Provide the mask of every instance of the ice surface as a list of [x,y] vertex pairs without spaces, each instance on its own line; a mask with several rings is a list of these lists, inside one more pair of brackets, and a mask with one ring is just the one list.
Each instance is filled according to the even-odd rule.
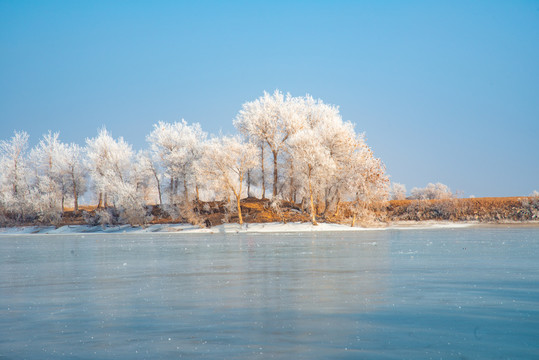
[[172,358],[237,359],[267,358],[284,359],[446,359],[539,358],[539,261],[539,228],[466,228],[340,232],[260,233],[185,234],[183,230],[174,233],[136,232],[131,233],[3,235],[0,239],[0,358],[27,359],[168,359]]

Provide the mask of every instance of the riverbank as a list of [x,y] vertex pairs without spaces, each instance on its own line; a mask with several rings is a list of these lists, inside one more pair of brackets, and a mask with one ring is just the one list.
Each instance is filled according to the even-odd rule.
[[351,232],[397,230],[420,229],[448,229],[470,227],[539,227],[539,221],[529,222],[495,223],[463,222],[433,221],[401,221],[389,224],[382,224],[376,227],[352,227],[340,224],[324,223],[315,226],[310,223],[297,222],[293,223],[252,223],[240,225],[236,224],[224,224],[208,228],[190,224],[155,224],[144,227],[127,225],[92,226],[88,225],[68,225],[59,227],[49,226],[27,226],[0,228],[0,235],[17,235],[40,234],[58,235],[81,234],[138,234],[163,233],[202,234],[265,233],[297,233],[320,232]]
[[[23,223],[5,213],[0,219],[0,226],[13,230],[4,229],[2,233],[28,233],[35,232],[62,233],[74,227],[80,232],[88,233],[116,229],[123,231],[133,231],[140,228],[147,232],[161,232],[192,231],[223,232],[227,229],[237,228],[241,231],[254,230],[261,232],[300,231],[349,231],[356,229],[375,229],[399,226],[406,227],[436,226],[482,224],[539,224],[539,197],[511,197],[509,198],[487,198],[424,200],[395,200],[372,205],[359,211],[352,204],[344,202],[327,209],[317,209],[316,219],[321,224],[317,226],[310,224],[310,209],[303,204],[286,201],[273,202],[268,199],[247,198],[240,201],[244,224],[240,227],[236,209],[230,208],[227,202],[194,202],[188,206],[162,207],[155,205],[147,206],[145,217],[135,224],[122,216],[122,212],[112,207],[99,209],[89,206],[82,207],[77,212],[67,209],[56,217],[54,221],[42,221],[35,219]],[[353,222],[357,227],[350,227]]]
[[322,223],[316,226],[309,223],[249,223],[241,225],[237,224],[222,224],[209,228],[188,224],[156,224],[143,227],[139,226],[123,225],[94,226],[86,225],[68,225],[56,228],[52,226],[26,226],[18,227],[0,228],[0,235],[50,234],[90,234],[94,233],[98,234],[119,233],[174,233],[197,234],[228,233],[270,233],[339,232],[344,232],[382,229],[384,228],[366,228],[354,227],[338,224]]

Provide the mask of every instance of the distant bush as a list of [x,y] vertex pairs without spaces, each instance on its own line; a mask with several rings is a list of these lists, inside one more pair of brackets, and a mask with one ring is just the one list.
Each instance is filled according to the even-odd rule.
[[104,227],[108,225],[116,225],[120,224],[120,217],[117,210],[113,208],[101,208],[94,211],[89,212],[87,211],[83,211],[83,217],[86,223],[92,226],[100,226]]
[[525,198],[521,200],[522,205],[522,209],[520,211],[525,220],[539,220],[539,193],[536,191],[534,191],[529,198]]
[[411,191],[411,195],[410,199],[419,200],[447,199],[454,197],[448,186],[441,183],[434,184],[430,183],[424,188],[413,188]]
[[391,187],[390,194],[391,201],[392,200],[402,200],[406,199],[406,189],[405,185],[398,183],[393,183]]

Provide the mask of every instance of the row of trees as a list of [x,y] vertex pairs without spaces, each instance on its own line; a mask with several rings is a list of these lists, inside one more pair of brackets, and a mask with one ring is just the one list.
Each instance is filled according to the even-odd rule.
[[43,222],[58,222],[67,199],[74,199],[74,208],[78,211],[78,199],[80,195],[86,192],[88,180],[85,156],[85,150],[76,144],[63,144],[58,139],[58,133],[47,133],[31,151],[27,153],[29,135],[25,132],[15,132],[13,137],[8,141],[4,140],[0,141],[0,191],[0,205],[2,209],[1,216],[8,217],[17,222],[23,222],[37,218]]
[[317,214],[337,213],[342,201],[352,202],[355,214],[362,214],[373,201],[384,200],[388,194],[388,181],[382,162],[375,157],[365,142],[362,134],[357,134],[352,124],[342,120],[338,108],[308,96],[294,97],[276,91],[244,104],[233,124],[240,133],[235,136],[210,137],[197,123],[189,124],[184,121],[171,123],[158,122],[147,136],[148,148],[137,152],[121,137],[115,138],[103,127],[94,138],[88,138],[84,147],[60,142],[58,133],[46,133],[38,144],[28,152],[28,134],[17,131],[11,139],[0,142],[0,205],[5,216],[20,222],[29,221],[58,222],[68,201],[77,212],[79,196],[92,194],[99,208],[114,208],[126,223],[139,224],[147,221],[147,204],[158,204],[169,211],[189,211],[198,201],[225,200],[237,209],[242,224],[240,199],[246,196],[271,197],[276,200],[288,200],[305,205],[314,224]]
[[392,200],[402,200],[406,199],[415,200],[422,200],[445,199],[450,199],[454,197],[454,195],[451,191],[447,185],[440,183],[435,183],[437,184],[430,183],[424,188],[420,188],[414,187],[411,191],[411,195],[407,197],[406,194],[406,189],[405,185],[398,183],[393,183],[390,192],[390,196]]

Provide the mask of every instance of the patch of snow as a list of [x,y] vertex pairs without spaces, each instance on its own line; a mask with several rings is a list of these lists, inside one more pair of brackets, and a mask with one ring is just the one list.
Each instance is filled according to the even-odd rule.
[[314,225],[311,223],[300,222],[286,223],[250,223],[241,225],[237,224],[231,224],[219,225],[224,228],[219,231],[227,233],[234,232],[274,233],[285,232],[314,232],[327,231],[331,232],[338,231],[349,231],[368,230],[364,228],[351,227],[346,225],[325,223],[321,223],[318,225]]
[[145,227],[125,225],[111,226],[69,225],[56,228],[51,226],[45,227],[34,226],[18,227],[0,228],[0,235],[52,234],[87,234],[94,233],[98,234],[103,233],[151,233],[155,232],[164,233],[176,233],[178,232],[190,234],[219,233],[284,233],[317,232],[365,231],[395,229],[399,230],[412,229],[429,229],[460,228],[475,225],[471,223],[434,222],[427,221],[423,222],[400,222],[384,227],[375,227],[371,228],[357,227],[351,227],[347,225],[328,223],[322,223],[315,225],[305,222],[281,223],[248,223],[241,225],[233,223],[220,225],[209,228],[202,228],[196,225],[188,224],[156,224]]
[[461,222],[439,221],[427,221],[401,221],[392,223],[389,228],[397,230],[402,230],[413,229],[417,230],[432,229],[439,229],[462,228],[468,227],[479,224],[474,222]]

